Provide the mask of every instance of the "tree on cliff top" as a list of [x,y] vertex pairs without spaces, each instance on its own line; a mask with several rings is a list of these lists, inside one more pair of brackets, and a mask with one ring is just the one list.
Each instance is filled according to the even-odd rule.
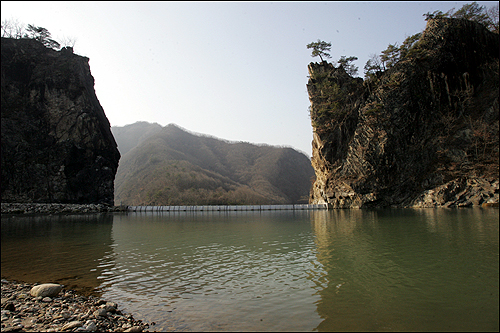
[[491,31],[498,33],[499,31],[499,8],[498,3],[494,6],[487,9],[483,6],[479,6],[476,1],[468,4],[463,5],[460,9],[455,11],[455,8],[450,9],[448,12],[444,13],[438,9],[432,13],[429,12],[423,15],[426,21],[430,19],[443,18],[457,18],[464,19],[477,22],[483,25]]
[[330,51],[331,47],[331,43],[327,43],[318,39],[318,41],[307,44],[307,48],[309,49],[313,48],[312,55],[310,56],[314,57],[319,56],[322,62],[324,61],[323,57],[327,58],[331,58],[330,54],[325,51]]
[[45,46],[56,50],[64,46],[74,47],[75,42],[75,38],[64,37],[62,41],[63,46],[58,42],[51,38],[51,33],[45,28],[29,24],[26,26],[18,21],[13,19],[7,20],[2,20],[1,25],[1,36],[6,38],[21,39],[33,39],[38,41]]
[[359,59],[358,58],[354,56],[347,57],[345,56],[341,56],[341,58],[337,61],[338,65],[343,67],[346,72],[347,73],[352,76],[353,76],[357,75],[358,71],[358,67],[351,63],[354,61]]
[[29,38],[34,39],[40,42],[45,46],[51,48],[56,49],[60,48],[60,44],[56,41],[50,38],[51,34],[46,28],[33,26],[35,25],[28,24],[26,37],[27,36]]

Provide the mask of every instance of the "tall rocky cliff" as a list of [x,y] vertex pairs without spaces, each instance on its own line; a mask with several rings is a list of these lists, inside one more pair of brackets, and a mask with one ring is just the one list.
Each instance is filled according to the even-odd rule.
[[403,59],[371,80],[350,77],[341,66],[337,68],[328,62],[312,63],[308,66],[310,77],[307,87],[311,104],[311,119],[314,133],[312,163],[317,176],[310,195],[310,203],[328,203],[331,208],[376,207],[438,207],[498,205],[499,195],[498,169],[499,157],[499,36],[476,23],[461,19],[435,19],[429,21],[420,39]]
[[66,203],[100,203],[112,205],[114,201],[114,180],[120,156],[117,146],[110,129],[110,125],[94,91],[94,80],[90,72],[88,58],[76,55],[68,48],[57,51],[46,47],[34,40],[1,38],[1,202]]

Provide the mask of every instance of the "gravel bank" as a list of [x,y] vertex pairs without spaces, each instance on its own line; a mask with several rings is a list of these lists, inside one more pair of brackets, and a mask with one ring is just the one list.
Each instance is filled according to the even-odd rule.
[[109,206],[101,204],[65,204],[51,203],[47,204],[43,203],[1,203],[1,214],[59,214],[63,213],[68,214],[95,213],[126,211],[127,206]]
[[1,332],[8,332],[38,332],[42,331],[51,332],[69,331],[78,332],[149,332],[149,324],[134,319],[132,315],[122,313],[116,303],[110,302],[94,297],[84,297],[71,290],[62,289],[55,297],[31,296],[30,291],[36,284],[19,283],[1,279]]

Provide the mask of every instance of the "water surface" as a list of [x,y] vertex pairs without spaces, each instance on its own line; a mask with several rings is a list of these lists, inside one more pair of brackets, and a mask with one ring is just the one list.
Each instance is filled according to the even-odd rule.
[[497,209],[408,209],[402,210],[267,211],[260,212],[144,213],[2,218],[2,277],[32,282],[57,282],[94,291],[106,299],[114,301],[140,319],[157,322],[156,330],[176,329],[200,331],[499,331],[499,214]]

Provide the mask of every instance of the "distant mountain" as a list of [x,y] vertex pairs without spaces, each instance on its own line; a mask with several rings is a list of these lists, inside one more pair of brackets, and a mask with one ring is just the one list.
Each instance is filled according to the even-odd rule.
[[161,130],[162,126],[156,123],[150,123],[143,121],[121,127],[112,126],[111,130],[113,135],[118,145],[121,156],[123,156],[129,151],[141,143],[150,136],[155,134]]
[[204,135],[195,135],[173,124],[163,127],[157,124],[141,122],[123,127],[111,127],[122,156],[115,181],[115,204],[134,205],[209,205],[242,204],[278,204],[307,203],[314,171],[308,157],[294,149],[252,144],[244,142],[231,142]]

